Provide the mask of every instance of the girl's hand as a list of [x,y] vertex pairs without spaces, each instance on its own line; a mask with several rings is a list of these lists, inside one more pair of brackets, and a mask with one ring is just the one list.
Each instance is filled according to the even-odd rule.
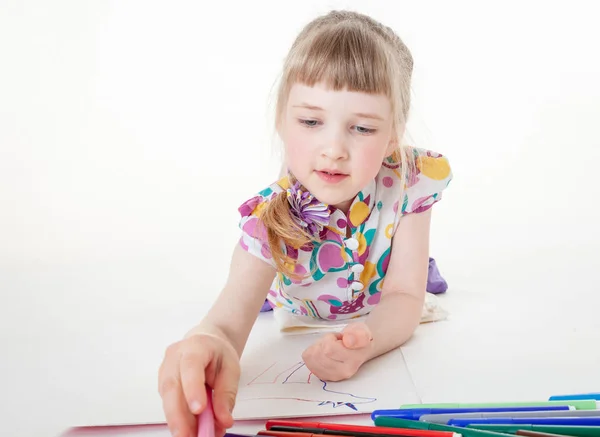
[[314,375],[323,380],[332,381],[338,381],[351,378],[368,359],[372,343],[372,336],[369,327],[363,323],[356,322],[348,325],[339,333],[332,333],[325,336],[304,351],[302,357],[307,367]]
[[234,407],[240,375],[239,357],[231,344],[218,336],[207,334],[195,334],[168,347],[159,372],[159,392],[163,401],[163,407],[168,426],[173,436],[182,437],[195,437],[197,433],[197,415],[207,406],[205,383],[213,389],[213,405],[215,416],[215,433],[220,436],[233,425],[232,411]]

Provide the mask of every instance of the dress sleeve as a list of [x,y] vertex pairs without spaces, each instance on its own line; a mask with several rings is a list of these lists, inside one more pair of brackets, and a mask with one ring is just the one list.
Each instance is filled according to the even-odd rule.
[[453,178],[452,171],[448,159],[444,156],[438,153],[427,151],[420,154],[416,159],[416,173],[411,179],[407,185],[402,204],[401,215],[405,215],[413,213],[418,213],[426,211],[442,199],[442,193]]
[[276,266],[270,251],[268,241],[266,230],[260,219],[261,212],[273,198],[282,189],[278,185],[274,184],[242,203],[238,210],[241,217],[239,222],[239,226],[241,233],[239,243],[244,250],[255,256],[274,267]]

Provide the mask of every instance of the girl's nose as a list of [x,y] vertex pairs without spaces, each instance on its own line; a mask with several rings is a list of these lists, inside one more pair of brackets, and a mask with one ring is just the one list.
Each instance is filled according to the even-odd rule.
[[348,155],[346,139],[344,133],[340,130],[336,130],[323,140],[322,155],[334,161],[342,159],[346,159]]

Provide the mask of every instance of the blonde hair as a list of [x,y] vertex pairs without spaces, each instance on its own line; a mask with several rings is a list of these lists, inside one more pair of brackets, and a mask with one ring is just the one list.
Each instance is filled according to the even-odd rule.
[[[321,81],[334,90],[346,90],[386,95],[390,99],[393,121],[394,142],[399,146],[388,159],[389,165],[398,166],[403,180],[407,181],[415,167],[415,157],[401,143],[401,136],[409,114],[411,81],[413,61],[410,51],[392,29],[361,13],[350,11],[333,11],[317,18],[305,26],[295,40],[285,60],[276,98],[275,115],[275,126],[281,126],[290,90],[296,82],[311,86]],[[318,240],[318,236],[313,236],[296,224],[291,215],[286,190],[273,197],[261,212],[261,219],[266,230],[271,253],[279,271],[293,278],[302,277],[294,272],[295,260],[286,253],[282,244],[297,249]],[[297,181],[290,179],[290,185]]]

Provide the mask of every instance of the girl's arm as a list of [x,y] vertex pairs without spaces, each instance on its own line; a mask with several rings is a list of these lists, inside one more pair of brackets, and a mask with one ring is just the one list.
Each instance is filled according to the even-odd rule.
[[212,334],[224,339],[232,344],[239,356],[241,356],[249,335],[267,295],[276,273],[274,268],[258,258],[244,250],[237,244],[234,250],[230,265],[229,274],[225,285],[212,307],[202,322],[187,333],[186,337],[199,333]]
[[376,357],[400,346],[410,338],[421,321],[427,283],[429,256],[429,243],[431,216],[431,209],[424,212],[410,214],[401,218],[394,235],[392,243],[391,256],[383,286],[381,300],[368,317],[366,323],[371,332],[373,341],[368,349],[366,361]]

